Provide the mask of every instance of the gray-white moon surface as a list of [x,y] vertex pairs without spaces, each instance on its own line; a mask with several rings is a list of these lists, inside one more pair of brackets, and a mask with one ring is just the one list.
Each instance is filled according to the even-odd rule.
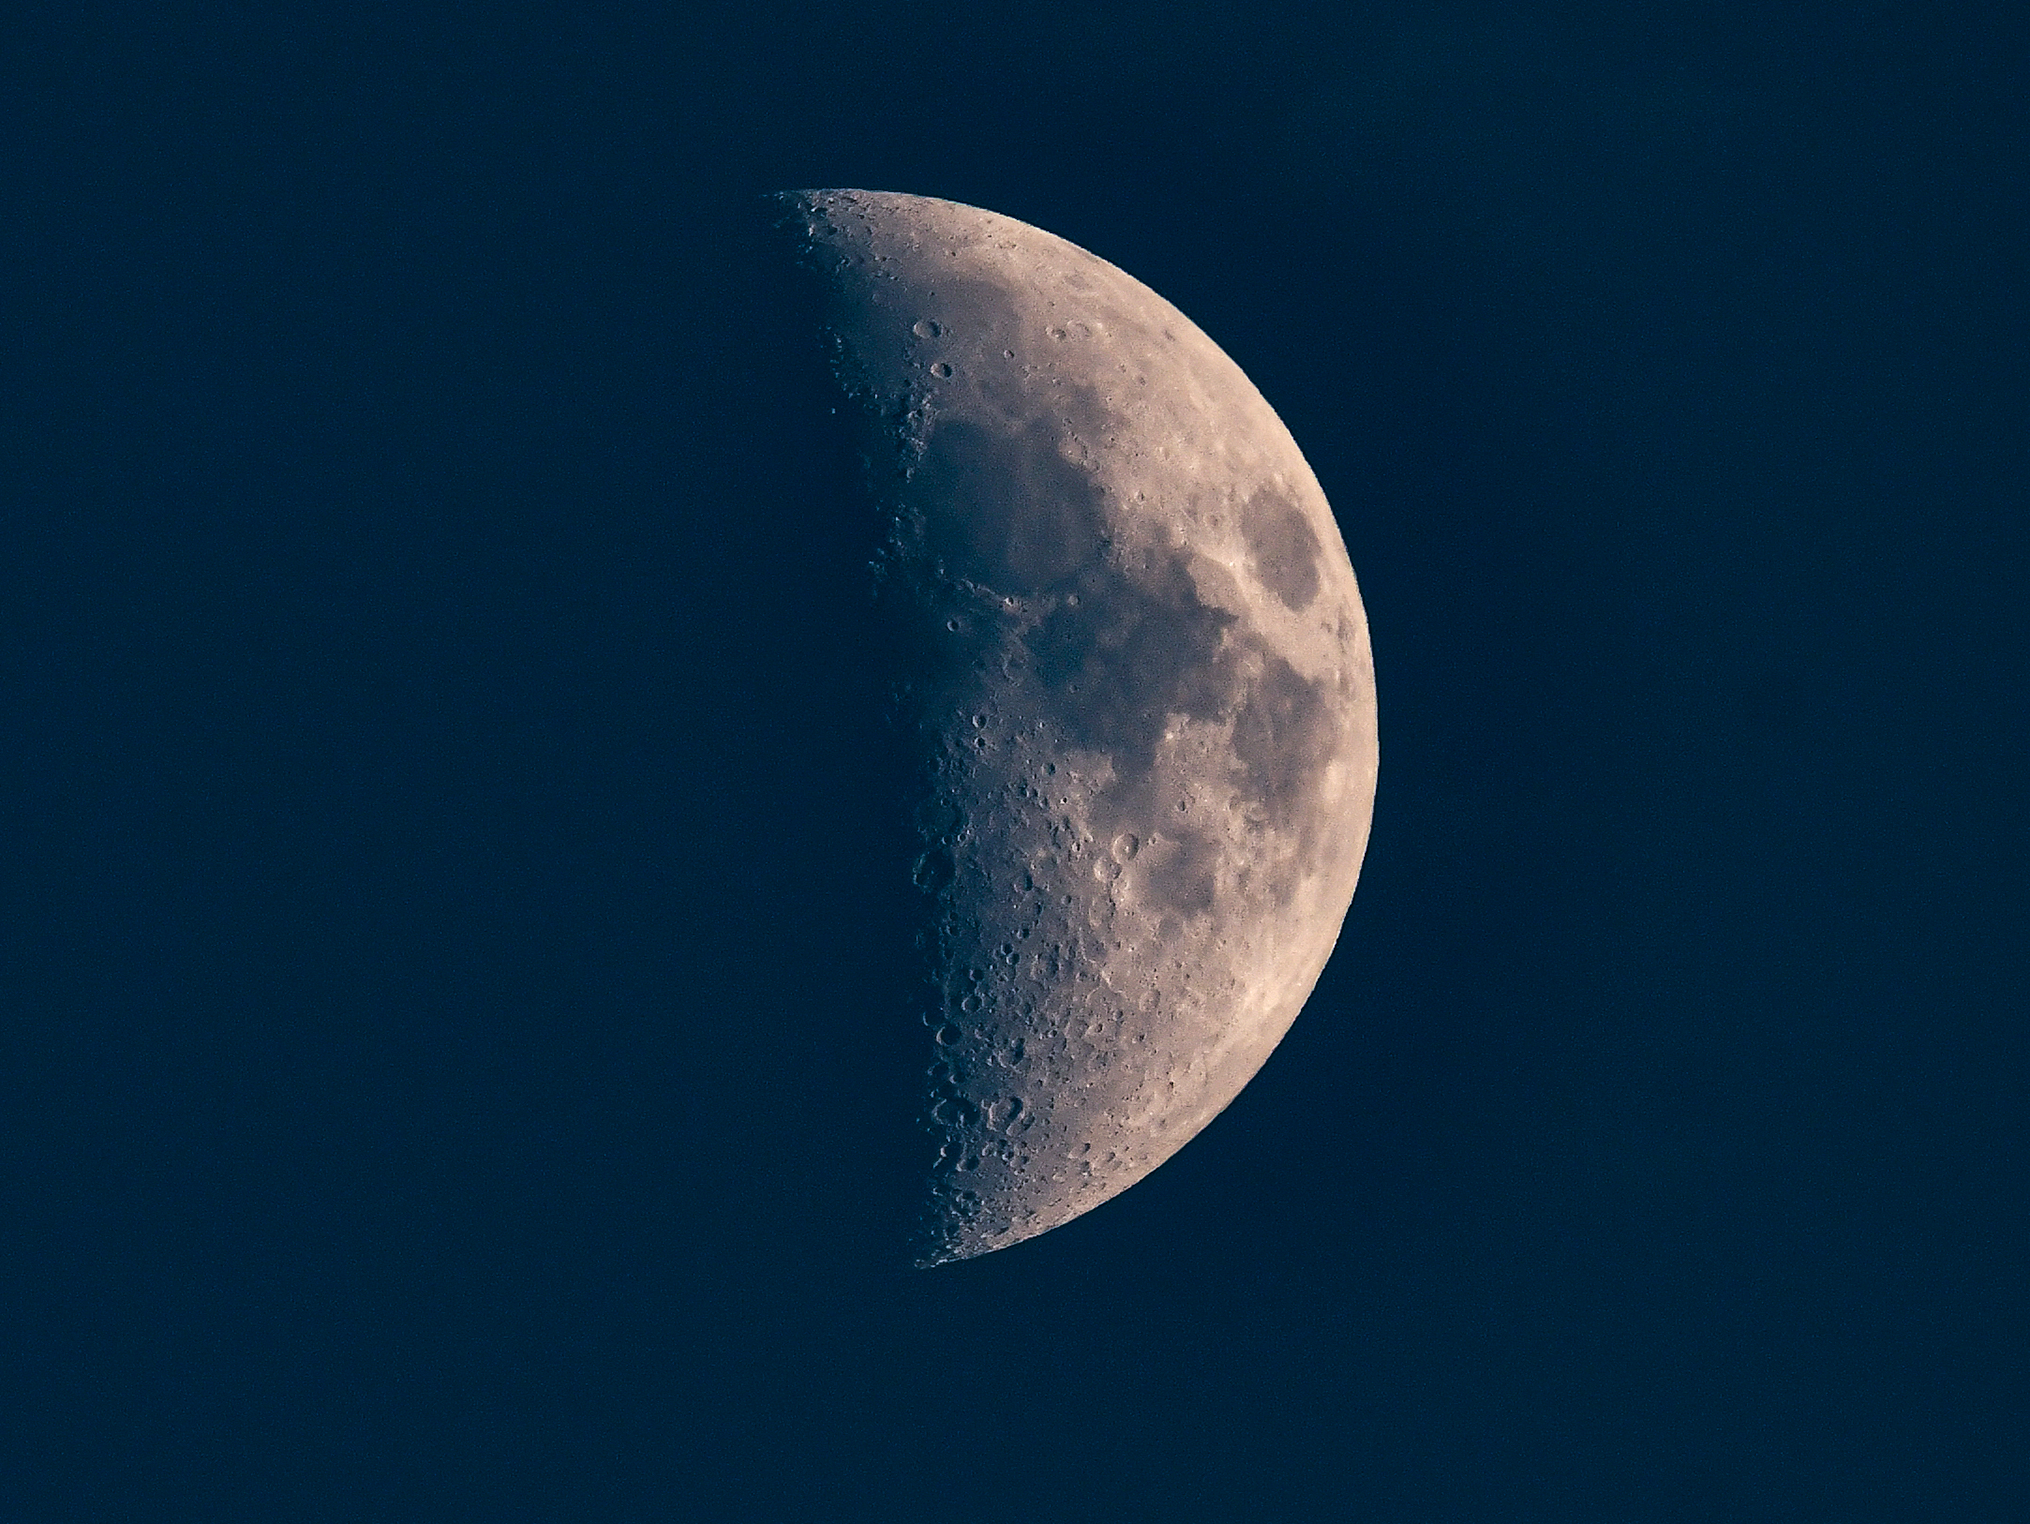
[[1320,486],[1281,421],[1236,364],[1172,305],[1111,264],[1036,227],[962,204],[902,194],[826,189],[783,198],[803,262],[824,280],[833,371],[860,426],[867,489],[878,516],[877,584],[903,635],[894,692],[923,760],[915,811],[916,881],[925,895],[922,1264],[975,1256],[1045,1232],[1117,1194],[1161,1164],[1233,1100],[1290,1027],[1335,947],[1366,845],[1377,769],[1375,693],[1367,625],[1348,554]]

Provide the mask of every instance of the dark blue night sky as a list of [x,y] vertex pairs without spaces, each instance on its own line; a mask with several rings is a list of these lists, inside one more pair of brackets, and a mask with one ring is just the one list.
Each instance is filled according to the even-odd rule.
[[[0,1520],[707,1520],[2006,1521],[2030,1509],[2022,1340],[2025,513],[2024,63],[2001,7],[1402,6],[717,8],[46,7],[12,31],[0,602]],[[754,228],[763,192],[827,184],[905,190],[983,205],[1071,238],[1172,299],[1240,363],[1288,423],[1334,504],[1372,619],[1383,760],[1372,847],[1336,959],[1268,1068],[1195,1143],[1116,1202],[1024,1246],[929,1273],[890,1264],[870,1223],[892,1084],[887,954],[905,919],[882,831],[893,774],[851,590],[856,544],[803,325]]]

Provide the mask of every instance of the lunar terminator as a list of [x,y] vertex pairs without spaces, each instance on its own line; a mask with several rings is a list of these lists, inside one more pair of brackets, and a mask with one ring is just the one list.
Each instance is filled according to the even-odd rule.
[[1037,228],[977,208],[911,195],[838,190],[789,193],[782,202],[803,263],[823,280],[833,370],[859,434],[878,595],[894,630],[896,716],[916,740],[913,875],[924,905],[918,1016],[923,1024],[921,1264],[967,1258],[1043,1233],[1115,1195],[1166,1160],[1234,1099],[1291,1025],[1334,949],[1366,846],[1377,768],[1374,684],[1367,626],[1349,557],[1322,490],[1284,425],[1234,362],[1172,305],[1109,263]]

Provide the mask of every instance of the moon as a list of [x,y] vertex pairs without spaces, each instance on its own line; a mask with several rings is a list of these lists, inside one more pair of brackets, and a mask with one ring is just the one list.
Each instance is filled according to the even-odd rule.
[[1366,847],[1377,773],[1376,704],[1368,628],[1348,553],[1321,488],[1284,424],[1237,365],[1175,307],[1106,261],[1036,227],[978,208],[907,194],[821,189],[782,195],[783,225],[824,290],[824,339],[863,475],[873,593],[896,638],[888,656],[895,716],[916,757],[909,864],[922,905],[914,1018],[923,1022],[918,1264],[965,1259],[1045,1233],[1116,1195],[1162,1164],[1234,1099],[1296,1019],[1336,944]]

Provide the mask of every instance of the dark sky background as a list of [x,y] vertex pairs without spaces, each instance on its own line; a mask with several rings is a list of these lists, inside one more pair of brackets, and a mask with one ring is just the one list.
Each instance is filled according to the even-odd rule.
[[[2026,629],[2025,51],[2005,7],[1409,4],[1341,7],[255,7],[43,8],[7,45],[5,506],[0,511],[0,1520],[612,1520],[714,1519],[2021,1520],[2026,1514],[2023,663]],[[840,564],[851,555],[779,301],[740,219],[753,195],[804,184],[910,190],[984,205],[1070,237],[1171,298],[1237,359],[1289,423],[1337,511],[1373,621],[1384,756],[1372,847],[1338,953],[1288,1040],[1221,1120],[1127,1196],[1027,1246],[928,1274],[881,1264],[859,1215],[882,1021],[881,746],[867,735]]]

